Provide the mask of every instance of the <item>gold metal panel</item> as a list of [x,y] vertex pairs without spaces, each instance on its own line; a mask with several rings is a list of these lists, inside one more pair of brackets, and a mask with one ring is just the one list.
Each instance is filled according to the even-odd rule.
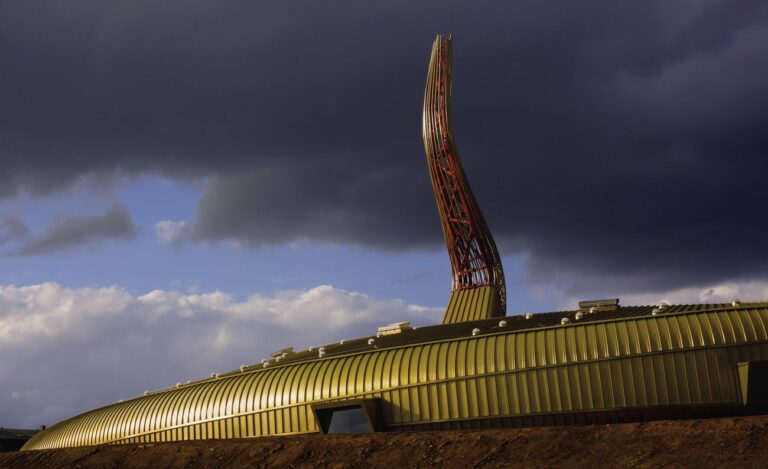
[[443,324],[449,324],[497,317],[501,315],[501,306],[499,302],[499,294],[496,286],[487,286],[463,290],[456,290],[451,293],[443,320]]
[[314,402],[362,397],[382,397],[385,425],[433,423],[444,428],[489,424],[468,421],[479,418],[535,416],[553,412],[590,411],[675,405],[730,404],[741,402],[735,363],[768,359],[768,309],[756,309],[703,311],[561,326],[535,330],[506,332],[501,328],[493,334],[458,338],[381,350],[375,350],[256,369],[182,386],[82,414],[45,430],[31,439],[26,449],[122,442],[249,436],[316,431],[316,424],[307,407]]

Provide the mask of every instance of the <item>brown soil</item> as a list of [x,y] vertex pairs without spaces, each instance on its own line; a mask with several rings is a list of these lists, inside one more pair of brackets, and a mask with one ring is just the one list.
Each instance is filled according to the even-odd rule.
[[620,424],[499,430],[361,434],[324,436],[316,435],[273,437],[232,440],[214,440],[171,443],[88,447],[58,450],[0,453],[0,468],[32,467],[39,468],[73,467],[78,468],[242,468],[261,467],[298,468],[437,467],[465,469],[471,467],[721,467],[768,467],[768,416]]

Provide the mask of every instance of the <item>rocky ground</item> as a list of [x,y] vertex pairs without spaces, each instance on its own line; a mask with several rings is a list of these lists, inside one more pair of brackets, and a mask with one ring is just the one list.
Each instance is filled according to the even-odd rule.
[[63,467],[86,468],[241,468],[262,467],[295,468],[442,467],[446,468],[503,467],[768,467],[768,416],[747,417],[621,424],[500,430],[362,434],[325,436],[314,435],[136,445],[103,446],[40,451],[0,453],[0,468],[56,468]]

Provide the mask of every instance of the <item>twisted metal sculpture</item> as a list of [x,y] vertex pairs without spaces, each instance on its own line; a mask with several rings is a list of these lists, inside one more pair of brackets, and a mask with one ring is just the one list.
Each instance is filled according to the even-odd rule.
[[[503,269],[496,245],[481,211],[471,190],[460,161],[454,141],[450,118],[452,47],[452,37],[438,35],[433,44],[424,98],[423,119],[423,136],[430,175],[452,268],[452,293],[491,286],[499,303],[491,316],[504,315],[506,308],[506,291]],[[477,315],[469,314],[460,320],[477,319]],[[451,306],[443,322],[457,322],[449,318]]]

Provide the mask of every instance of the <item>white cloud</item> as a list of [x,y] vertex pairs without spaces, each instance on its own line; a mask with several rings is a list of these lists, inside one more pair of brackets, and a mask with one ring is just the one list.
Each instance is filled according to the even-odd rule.
[[300,348],[375,333],[375,326],[409,319],[417,323],[438,323],[443,309],[407,304],[399,299],[379,300],[362,293],[345,291],[325,284],[308,290],[286,290],[267,295],[252,295],[242,301],[221,291],[191,294],[174,291],[155,290],[137,297],[116,286],[93,288],[66,288],[54,282],[28,286],[0,286],[0,427],[34,427],[44,424],[48,425],[79,412],[153,389],[170,386],[177,382],[202,378],[213,372],[235,369],[244,363],[254,363],[275,350],[288,346]]
[[165,244],[171,244],[178,245],[192,238],[193,234],[193,229],[191,224],[186,221],[181,221],[163,220],[155,223],[154,228],[155,234],[159,241]]
[[[617,294],[622,305],[654,305],[663,302],[670,304],[726,303],[730,303],[734,299],[738,299],[744,302],[768,300],[768,281],[749,281],[745,282],[727,282],[701,287],[691,287],[660,292],[652,292]],[[558,301],[560,309],[567,310],[575,309],[579,301],[588,298],[582,297],[573,297],[565,296],[556,290],[551,288],[540,287],[539,292],[546,293],[551,297],[560,297]]]
[[768,300],[768,281],[751,281],[742,283],[730,282],[717,284],[702,288],[686,288],[668,291],[661,293],[648,293],[628,295],[621,298],[623,304],[657,304],[662,301],[671,304],[710,303],[725,303],[737,298],[743,301],[763,301]]

